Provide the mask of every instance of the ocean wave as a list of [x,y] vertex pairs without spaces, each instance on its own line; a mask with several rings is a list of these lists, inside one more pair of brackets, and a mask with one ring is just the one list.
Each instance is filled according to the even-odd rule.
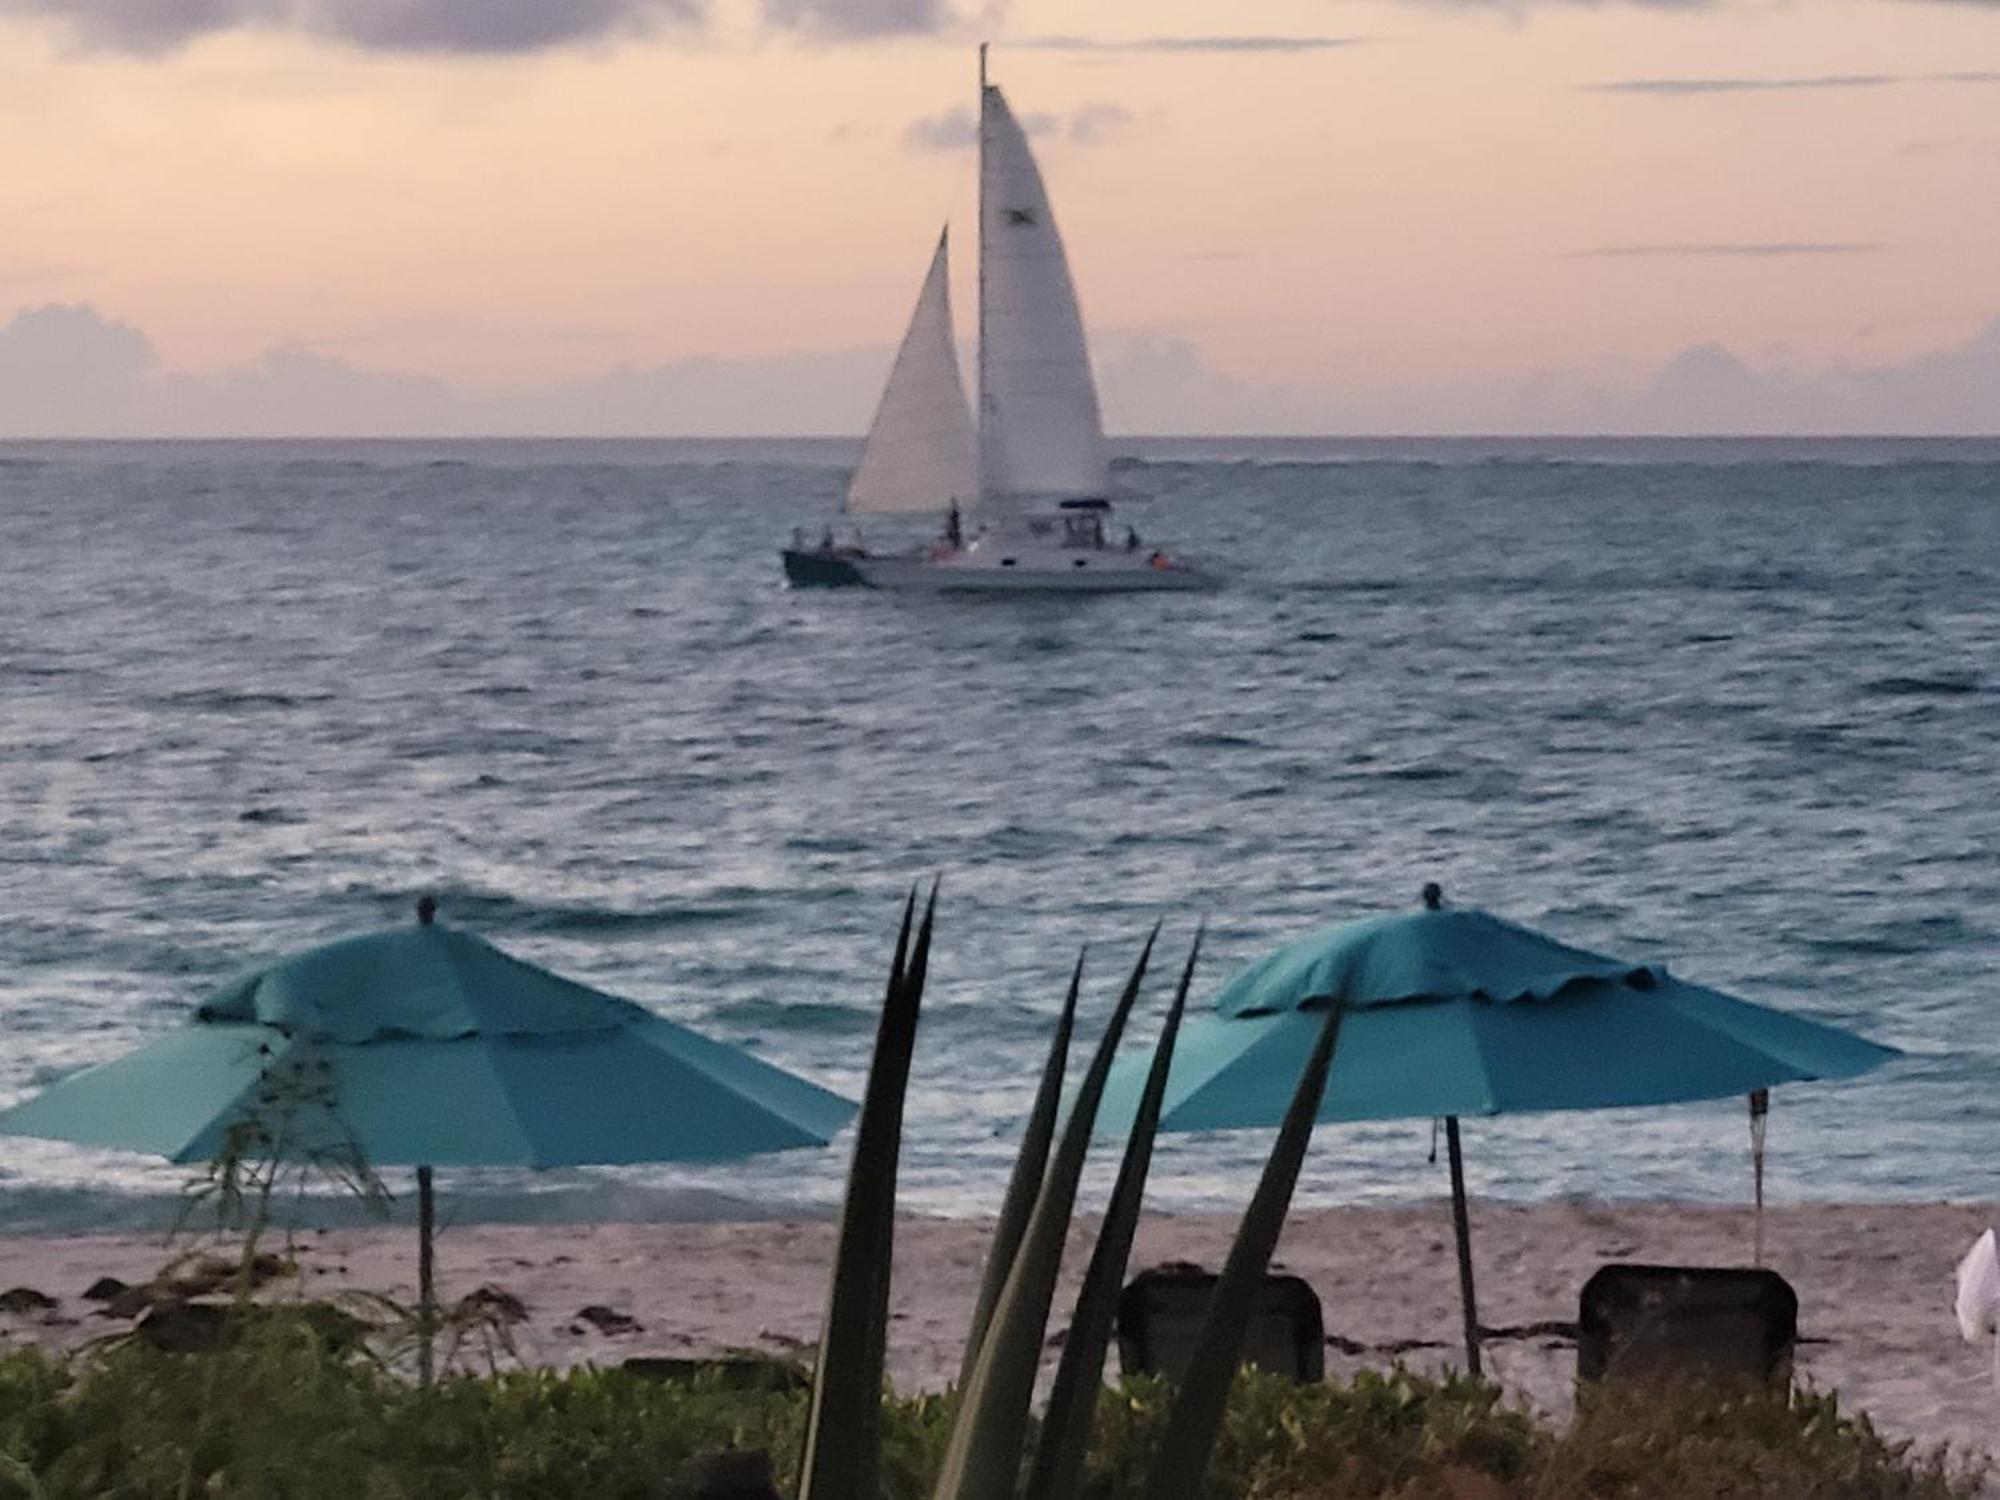
[[1871,696],[1888,697],[1960,697],[1989,691],[1986,681],[1976,673],[1962,672],[1923,676],[1915,675],[1891,675],[1860,683],[1858,691]]
[[[762,908],[755,892],[738,889],[718,893],[705,900],[669,903],[655,906],[618,906],[520,896],[443,884],[431,887],[442,916],[460,925],[492,933],[518,932],[585,936],[613,940],[693,927],[739,924],[757,918]],[[405,899],[402,893],[377,892],[384,905],[399,905]]]
[[871,1032],[876,1024],[878,1015],[871,1009],[828,1002],[746,999],[720,1005],[711,1012],[712,1017],[732,1027],[753,1032],[768,1031],[799,1032],[818,1035],[845,1036]]
[[286,710],[335,701],[332,693],[301,694],[287,692],[224,688],[185,689],[163,695],[154,700],[159,706],[173,710],[226,713],[250,710]]
[[[1813,445],[1393,441],[1308,444],[1140,445],[1120,474],[1152,535],[1230,571],[1215,596],[995,606],[785,591],[775,552],[792,527],[831,515],[854,444],[480,443],[51,447],[5,480],[0,680],[12,689],[0,759],[0,901],[7,913],[0,1079],[12,1090],[178,1023],[191,1000],[241,965],[409,915],[415,891],[438,893],[448,922],[853,1090],[911,877],[942,872],[941,920],[906,1144],[908,1202],[929,1211],[991,1211],[1008,1167],[1001,1140],[1023,1110],[1076,949],[1090,943],[1095,1018],[1155,918],[1183,937],[1211,918],[1196,1004],[1232,969],[1312,925],[1414,901],[1421,881],[1588,947],[1669,954],[1888,1037],[1953,1049],[1976,1074],[1996,937],[1982,914],[2000,885],[1991,581],[2000,567],[2000,461],[1968,462],[1963,447],[1879,444],[1812,459]],[[1983,1192],[1988,1156],[1956,1118],[1971,1077],[1935,1090],[1870,1079],[1786,1091],[1784,1131],[1799,1194]],[[1478,1121],[1474,1191],[1535,1197],[1573,1183],[1583,1151],[1599,1192],[1740,1193],[1741,1103],[1635,1120]],[[1422,1197],[1440,1190],[1416,1127],[1354,1141],[1329,1130],[1301,1199]],[[609,1181],[791,1203],[838,1196],[840,1148],[715,1171],[607,1173]],[[1160,1202],[1241,1201],[1268,1141],[1163,1142]],[[122,1162],[53,1163],[13,1146],[0,1211],[17,1189],[167,1186]],[[559,1183],[469,1174],[461,1188],[502,1200]],[[554,1215],[625,1211],[600,1187]],[[1145,1000],[1155,1018],[1173,974],[1164,954]]]

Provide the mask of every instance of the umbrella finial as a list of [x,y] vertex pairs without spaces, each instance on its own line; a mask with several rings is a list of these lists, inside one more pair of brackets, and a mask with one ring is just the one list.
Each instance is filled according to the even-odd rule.
[[426,893],[417,900],[415,910],[419,926],[428,927],[432,925],[437,909],[437,901],[433,895]]
[[1441,885],[1435,881],[1425,882],[1421,892],[1422,905],[1425,910],[1432,911],[1442,910],[1443,892]]

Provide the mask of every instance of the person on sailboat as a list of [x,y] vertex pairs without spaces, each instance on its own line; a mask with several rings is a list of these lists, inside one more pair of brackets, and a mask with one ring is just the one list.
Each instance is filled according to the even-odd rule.
[[1125,541],[1125,551],[1134,552],[1138,550],[1141,544],[1139,535],[1134,527],[1128,526],[1127,535]]
[[961,513],[955,497],[950,504],[945,529],[945,540],[953,550],[960,550],[963,545],[963,534]]

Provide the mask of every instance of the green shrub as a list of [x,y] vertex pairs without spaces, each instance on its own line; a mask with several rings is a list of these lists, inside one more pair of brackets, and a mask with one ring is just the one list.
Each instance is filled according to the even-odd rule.
[[1955,1470],[1942,1451],[1919,1453],[1912,1444],[1884,1439],[1865,1416],[1842,1414],[1836,1396],[1807,1390],[1787,1397],[1756,1393],[1611,1387],[1590,1394],[1569,1430],[1549,1442],[1536,1495],[1551,1500],[1614,1495],[1633,1500],[1678,1500],[1684,1496],[1736,1497],[1867,1500],[1940,1500],[1979,1493],[1979,1476],[1961,1467]]
[[[781,1490],[793,1493],[808,1401],[802,1393],[730,1390],[719,1377],[660,1383],[611,1369],[450,1377],[423,1392],[366,1358],[343,1352],[302,1319],[254,1319],[218,1354],[177,1357],[126,1341],[66,1361],[28,1349],[0,1357],[0,1494],[76,1500],[682,1500],[686,1469],[696,1455],[731,1446],[770,1452]],[[1505,1404],[1493,1386],[1390,1372],[1303,1388],[1247,1370],[1234,1387],[1209,1480],[1212,1500],[1970,1500],[1977,1476],[1887,1439],[1825,1395],[1719,1398],[1698,1393],[1606,1392],[1587,1402],[1570,1428],[1558,1431]],[[1173,1394],[1158,1380],[1128,1380],[1101,1401],[1087,1473],[1086,1500],[1129,1500],[1141,1492]],[[883,1500],[925,1500],[934,1481],[953,1419],[953,1397],[923,1396],[884,1403]]]
[[[1474,1471],[1511,1484],[1528,1474],[1541,1433],[1527,1415],[1502,1406],[1497,1388],[1467,1380],[1432,1381],[1403,1372],[1358,1374],[1352,1383],[1303,1386],[1247,1369],[1235,1384],[1210,1475],[1210,1494],[1217,1500],[1260,1500],[1298,1495],[1333,1497],[1397,1495],[1412,1482],[1448,1470]],[[1157,1380],[1130,1380],[1104,1406],[1093,1457],[1091,1500],[1111,1500],[1139,1492],[1159,1430],[1168,1418],[1172,1389]]]

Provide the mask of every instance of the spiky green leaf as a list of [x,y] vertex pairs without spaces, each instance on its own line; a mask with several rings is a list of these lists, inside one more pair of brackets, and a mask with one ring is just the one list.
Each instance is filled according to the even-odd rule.
[[1061,1092],[1073,1030],[1084,959],[1080,954],[1051,1041],[1045,1066],[997,1222],[965,1347],[959,1380],[961,1388],[968,1384],[995,1307],[1010,1271],[1043,1180],[1058,1117]]
[[1201,1500],[1211,1457],[1240,1360],[1242,1344],[1253,1300],[1283,1229],[1337,1043],[1343,1007],[1334,1002],[1311,1053],[1228,1258],[1214,1288],[1144,1492],[1144,1500]]
[[878,1500],[880,1486],[881,1404],[894,1232],[896,1182],[904,1103],[934,923],[938,887],[934,883],[913,948],[910,934],[917,896],[913,890],[905,908],[857,1128],[813,1390],[801,1469],[799,1500]]
[[1032,1395],[1050,1305],[1080,1179],[1103,1090],[1123,1028],[1139,993],[1157,931],[1156,926],[1131,974],[1071,1105],[1021,1244],[994,1310],[992,1323],[965,1388],[934,1493],[938,1500],[1014,1500],[1022,1463]]
[[1032,1500],[1074,1500],[1079,1494],[1118,1300],[1142,1208],[1145,1187],[1179,1029],[1202,940],[1198,930],[1161,1031],[1105,1217],[1083,1281],[1051,1391],[1027,1489]]

